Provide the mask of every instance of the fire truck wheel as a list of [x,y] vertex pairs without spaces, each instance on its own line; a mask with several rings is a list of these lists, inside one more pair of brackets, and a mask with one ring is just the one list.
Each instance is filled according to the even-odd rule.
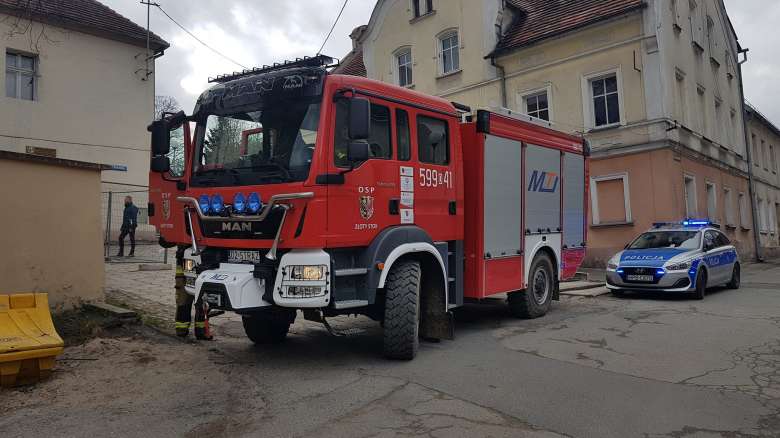
[[549,256],[543,252],[538,252],[531,265],[528,288],[522,290],[508,293],[508,303],[511,314],[516,317],[527,319],[531,319],[544,316],[549,309],[555,285],[556,279],[552,262]]
[[414,358],[418,349],[419,341],[419,315],[420,267],[418,261],[402,260],[393,264],[387,277],[384,325],[384,352],[386,357],[394,359],[403,359],[410,360]]
[[260,344],[281,342],[286,336],[290,327],[290,323],[271,317],[264,315],[254,315],[252,316],[243,316],[242,320],[245,332],[248,337],[252,342]]

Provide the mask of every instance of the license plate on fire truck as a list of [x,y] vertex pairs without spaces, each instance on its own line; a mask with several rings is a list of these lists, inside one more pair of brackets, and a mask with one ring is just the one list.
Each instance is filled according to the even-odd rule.
[[245,261],[249,261],[256,262],[260,261],[260,251],[235,250],[229,250],[228,255],[228,259],[231,261],[238,261],[240,262]]

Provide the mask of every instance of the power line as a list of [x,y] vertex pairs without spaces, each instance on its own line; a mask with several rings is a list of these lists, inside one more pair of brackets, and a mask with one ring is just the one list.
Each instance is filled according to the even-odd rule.
[[327,36],[320,49],[318,52],[320,55],[324,47],[336,26],[349,0],[345,0],[345,1],[333,25],[333,26]]
[[159,4],[152,4],[155,6],[168,18],[179,27],[205,47],[224,58],[229,61],[245,69],[249,69],[249,68],[229,58],[223,54],[212,48],[206,44],[185,28],[181,25],[166,12],[162,8]]

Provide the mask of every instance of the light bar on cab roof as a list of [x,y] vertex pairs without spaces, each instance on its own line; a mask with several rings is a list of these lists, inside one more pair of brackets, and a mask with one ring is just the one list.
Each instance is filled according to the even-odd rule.
[[653,227],[674,226],[706,226],[711,224],[709,221],[697,220],[695,221],[669,222],[661,222],[653,223]]

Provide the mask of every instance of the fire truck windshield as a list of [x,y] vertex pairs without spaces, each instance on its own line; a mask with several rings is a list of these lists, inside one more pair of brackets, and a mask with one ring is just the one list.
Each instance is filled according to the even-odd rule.
[[318,99],[301,101],[279,100],[261,104],[215,111],[201,116],[198,121],[197,146],[191,185],[204,187],[211,186],[238,186],[276,184],[305,181],[308,177],[316,142],[321,109],[321,103]]

